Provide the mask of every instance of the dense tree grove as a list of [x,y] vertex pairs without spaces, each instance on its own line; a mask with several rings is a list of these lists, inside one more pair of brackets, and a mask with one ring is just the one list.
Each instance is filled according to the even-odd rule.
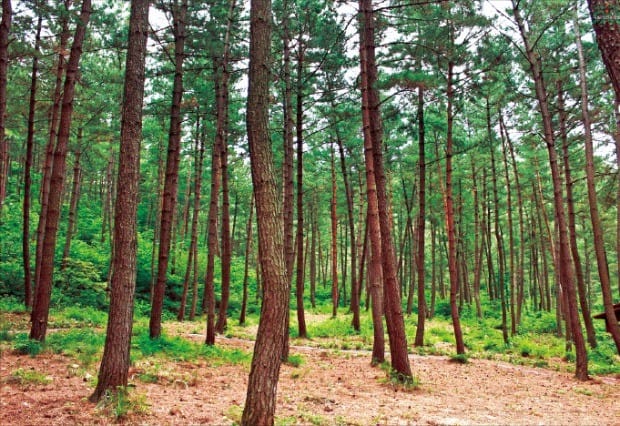
[[[133,305],[151,312],[150,337],[160,337],[162,318],[206,316],[206,344],[216,344],[232,316],[261,315],[243,423],[272,424],[279,363],[288,356],[288,334],[307,337],[304,313],[307,308],[329,304],[334,317],[352,312],[352,328],[360,330],[360,311],[371,309],[374,332],[373,363],[384,361],[384,323],[394,372],[401,382],[412,378],[406,345],[424,346],[424,321],[443,314],[453,323],[457,354],[468,351],[459,322],[463,313],[496,319],[506,345],[518,334],[525,317],[552,319],[553,331],[565,337],[580,379],[588,379],[588,349],[611,339],[620,352],[620,332],[614,320],[608,334],[596,334],[591,315],[604,310],[609,320],[620,295],[620,176],[619,6],[617,1],[367,0],[348,2],[297,0],[208,1],[162,0],[151,2],[118,0],[49,2],[45,0],[3,0],[0,45],[0,297],[16,297],[32,310],[31,339],[45,340],[49,306],[79,304],[110,311],[124,332],[115,337],[125,352],[118,355],[127,369]],[[104,366],[93,400],[100,398],[106,387],[126,384],[126,374]],[[417,335],[406,336],[404,323],[417,323]]]

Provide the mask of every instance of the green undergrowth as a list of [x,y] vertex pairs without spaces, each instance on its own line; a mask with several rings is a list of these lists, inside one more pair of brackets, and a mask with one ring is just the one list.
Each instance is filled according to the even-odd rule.
[[[463,307],[461,321],[467,359],[452,361],[459,362],[475,359],[488,359],[535,367],[569,371],[573,370],[574,350],[567,350],[565,339],[556,335],[555,315],[551,312],[524,312],[517,334],[509,336],[508,344],[503,341],[499,312],[489,301],[483,305],[484,317],[478,318],[473,308]],[[92,367],[100,359],[104,342],[107,313],[90,307],[74,306],[51,309],[49,331],[45,344],[27,338],[27,313],[22,304],[12,297],[0,298],[0,351],[10,349],[26,355],[36,356],[43,351],[65,354],[74,358],[84,367]],[[252,355],[244,350],[223,348],[219,345],[210,346],[178,336],[165,334],[156,340],[148,337],[148,306],[141,302],[136,304],[131,358],[133,362],[155,357],[177,361],[194,362],[201,359],[212,365],[232,364],[249,365]],[[360,331],[352,328],[352,315],[342,310],[335,319],[331,315],[331,306],[323,305],[306,311],[308,339],[298,338],[296,316],[292,310],[290,328],[291,346],[310,346],[330,350],[336,354],[347,356],[352,351],[371,351],[373,342],[373,330],[370,312],[362,308]],[[455,354],[454,330],[450,320],[449,305],[445,302],[438,302],[434,318],[425,320],[424,346],[412,346],[417,327],[417,314],[405,315],[405,325],[411,352],[421,355],[437,355],[451,357]],[[612,340],[606,332],[602,321],[595,321],[598,346],[594,349],[588,348],[590,375],[620,374],[620,360]],[[248,315],[245,325],[239,325],[236,318],[229,318],[226,337],[254,340],[258,322],[258,314]],[[183,333],[204,334],[204,317],[192,322],[174,323],[174,329],[181,327]],[[298,368],[304,360],[293,355],[288,363]],[[164,321],[174,321],[174,314],[166,312]],[[145,375],[142,379],[146,381],[158,378]]]
[[33,385],[35,386],[40,385],[44,385],[48,384],[52,382],[51,378],[42,373],[32,369],[27,369],[19,368],[13,371],[12,371],[10,375],[3,380],[5,383],[18,384],[19,386],[26,387]]
[[130,415],[141,416],[150,413],[150,408],[145,394],[139,393],[132,389],[125,387],[119,387],[113,392],[108,391],[99,402],[97,405],[98,412],[103,416],[112,418],[117,422],[121,422]]

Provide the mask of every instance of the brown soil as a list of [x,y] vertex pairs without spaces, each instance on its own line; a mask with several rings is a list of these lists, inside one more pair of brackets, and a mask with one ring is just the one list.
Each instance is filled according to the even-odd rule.
[[[452,425],[481,424],[620,425],[620,377],[600,377],[584,383],[574,380],[571,374],[486,360],[472,360],[467,364],[455,364],[448,357],[411,355],[412,366],[421,383],[417,390],[407,390],[386,383],[384,371],[369,366],[369,354],[362,351],[335,351],[294,345],[290,353],[302,355],[303,363],[300,367],[282,366],[278,391],[277,424],[401,424]],[[146,409],[144,414],[131,413],[120,421],[127,424],[171,425],[230,424],[240,419],[246,391],[248,366],[211,366],[206,361],[173,363],[156,359],[158,383],[146,383],[138,379],[138,373],[154,370],[146,360],[132,368],[133,399],[143,398],[138,407]],[[111,412],[86,401],[93,389],[88,376],[97,374],[94,366],[85,372],[72,358],[45,353],[33,358],[4,351],[0,360],[0,425],[45,425],[110,424],[115,422]],[[17,368],[36,371],[50,378],[52,382],[42,385],[23,385],[10,378]],[[220,338],[217,345],[251,350],[252,341]],[[188,338],[202,341],[202,335],[184,334]]]

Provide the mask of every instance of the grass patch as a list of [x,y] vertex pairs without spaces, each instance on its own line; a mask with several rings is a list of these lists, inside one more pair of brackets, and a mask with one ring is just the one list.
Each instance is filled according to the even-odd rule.
[[228,408],[224,414],[225,416],[233,422],[233,424],[240,424],[241,422],[243,411],[243,407],[242,407],[238,405],[233,405]]
[[38,385],[45,385],[51,383],[52,379],[42,373],[38,372],[34,370],[27,370],[20,368],[11,373],[4,381],[7,383],[13,383],[17,384],[21,386]]
[[202,344],[198,344],[178,336],[170,336],[164,335],[155,339],[150,338],[147,330],[138,329],[132,340],[132,359],[137,360],[143,358],[152,357],[158,355],[176,361],[183,361],[190,362],[202,358],[207,359],[212,366],[216,366],[225,364],[242,365],[249,365],[251,358],[251,354],[247,352],[237,349],[227,349],[216,345],[212,346]]
[[469,362],[469,355],[467,354],[452,354],[450,358],[450,362],[460,364],[468,364]]
[[144,415],[149,413],[150,408],[147,402],[146,395],[142,394],[132,393],[125,387],[119,387],[114,391],[107,391],[97,406],[98,411],[105,416],[114,418],[115,421],[121,421],[129,415]]
[[303,357],[302,356],[297,354],[293,355],[289,355],[286,361],[286,364],[294,367],[298,367],[302,365],[304,361]]
[[27,334],[21,333],[16,335],[14,341],[13,348],[16,353],[24,355],[29,355],[32,357],[34,357],[43,351],[43,344],[36,340],[30,339]]
[[85,327],[105,327],[107,323],[107,313],[103,311],[90,307],[71,306],[58,310],[52,310],[52,318],[50,321],[50,327],[62,328]]
[[90,366],[96,363],[100,358],[105,340],[105,335],[103,331],[87,328],[78,328],[76,329],[65,330],[52,333],[47,337],[45,345],[48,349],[55,353],[68,355],[74,357],[84,366]]

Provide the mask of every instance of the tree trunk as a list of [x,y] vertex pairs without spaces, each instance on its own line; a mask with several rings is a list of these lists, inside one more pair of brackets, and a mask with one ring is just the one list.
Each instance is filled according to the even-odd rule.
[[[27,308],[32,307],[32,278],[30,262],[30,215],[31,193],[31,171],[33,159],[35,129],[34,131],[36,104],[36,97],[38,73],[38,65],[43,13],[39,10],[37,10],[38,15],[35,40],[30,89],[28,121],[28,129],[26,145],[26,155],[24,169],[24,195],[22,216],[23,220],[22,242],[24,274],[24,303]],[[35,8],[39,6],[37,1]]]
[[166,167],[166,176],[164,184],[160,231],[160,241],[158,259],[157,280],[154,288],[152,305],[149,326],[149,334],[152,339],[160,337],[162,332],[161,328],[163,305],[167,280],[167,275],[174,217],[174,208],[177,202],[178,176],[181,138],[181,104],[183,93],[183,63],[185,55],[184,51],[186,35],[185,29],[188,4],[188,0],[181,0],[181,4],[176,0],[172,6],[174,42],[174,57],[175,67],[172,99],[170,111],[170,121]]
[[298,326],[298,336],[301,338],[307,338],[307,333],[305,317],[303,297],[304,293],[304,274],[305,270],[304,253],[304,235],[303,186],[303,82],[304,60],[305,47],[303,43],[302,32],[298,39],[297,87],[296,123],[297,163],[297,229],[296,239],[297,243],[296,298],[296,302]]
[[[69,205],[68,223],[66,232],[61,265],[61,270],[65,270],[69,256],[70,258],[71,240],[76,229],[77,215],[77,209],[79,201],[81,189],[81,169],[80,162],[81,152],[78,146],[74,153],[74,162],[72,188]],[[78,145],[82,139],[82,130],[81,126],[78,130]]]
[[[500,129],[502,149],[502,157],[504,169],[504,175],[506,183],[506,190],[507,216],[509,239],[509,265],[510,287],[510,297],[509,297],[511,321],[511,336],[515,336],[517,333],[518,322],[516,312],[517,279],[518,275],[516,271],[515,246],[513,219],[513,205],[512,196],[513,186],[510,179],[510,169],[508,163],[508,157],[505,136],[502,130],[503,127],[500,123]],[[499,111],[499,116],[501,121],[501,111]]]
[[[590,117],[588,107],[588,95],[586,75],[586,66],[578,26],[577,27],[577,44],[579,59],[579,69],[580,79],[582,120],[585,133],[586,177],[590,215],[594,237],[594,246],[602,292],[608,330],[611,334],[620,355],[620,327],[616,318],[613,306],[613,298],[607,256],[604,244],[604,236],[601,221],[598,210],[598,204],[595,183],[594,155]],[[620,101],[620,90],[618,86],[620,75],[620,66],[618,62],[618,54],[620,50],[620,37],[618,33],[620,27],[616,20],[615,27],[615,34],[613,31],[607,32],[603,30],[601,35],[600,25],[595,22],[595,30],[597,30],[597,40],[602,51],[609,45],[604,43],[606,33],[608,37],[615,36],[615,47],[616,61],[607,65],[611,76],[614,68],[616,72],[612,78],[616,92],[616,99]],[[591,8],[600,2],[595,0],[590,0]],[[616,11],[620,11],[620,6],[616,0]],[[606,25],[611,28],[614,24],[610,21]],[[606,42],[611,44],[611,39]],[[605,62],[609,61],[604,56]]]
[[124,96],[122,112],[118,178],[119,189],[115,204],[114,255],[112,262],[114,272],[111,282],[110,304],[105,345],[99,372],[97,386],[90,398],[90,402],[97,402],[105,395],[106,391],[117,391],[119,386],[127,386],[133,320],[133,311],[136,276],[136,259],[137,241],[136,218],[138,200],[140,165],[140,144],[142,136],[142,107],[144,92],[146,44],[148,36],[148,0],[132,0],[131,7],[129,37],[126,64]]
[[230,45],[230,35],[233,23],[236,0],[230,0],[222,58],[220,66],[220,78],[217,111],[217,119],[216,138],[220,138],[219,146],[220,150],[220,161],[222,184],[222,218],[221,241],[222,250],[221,269],[221,300],[218,318],[215,328],[216,332],[223,333],[227,325],[227,315],[230,292],[230,276],[232,252],[230,225],[230,210],[228,176],[228,150],[227,143],[229,96],[228,82],[230,74],[228,68]]
[[259,262],[261,266],[263,297],[260,319],[251,367],[246,400],[241,421],[242,425],[270,425],[274,423],[277,385],[280,370],[282,349],[286,338],[288,303],[290,291],[290,282],[284,257],[283,219],[274,168],[269,131],[269,91],[271,67],[271,0],[251,0],[250,13],[250,49],[249,82],[247,108],[247,129],[258,226]]
[[[60,25],[62,29],[59,37],[58,50],[59,48],[58,62],[56,66],[56,76],[53,97],[53,103],[50,118],[50,124],[43,168],[43,175],[41,179],[40,200],[40,210],[39,221],[37,227],[37,243],[35,257],[35,277],[34,275],[35,289],[38,285],[40,278],[40,272],[42,260],[43,241],[45,233],[46,215],[48,205],[50,181],[53,163],[54,146],[57,138],[58,126],[58,122],[61,106],[63,77],[65,70],[65,59],[64,55],[70,34],[68,26],[68,13],[63,13],[61,17]],[[67,10],[71,0],[65,0],[64,6]]]
[[558,260],[560,281],[564,290],[567,294],[568,304],[567,308],[575,345],[576,357],[576,366],[575,375],[578,380],[588,380],[587,354],[581,328],[574,282],[574,278],[571,264],[565,212],[563,202],[557,155],[555,148],[555,136],[552,123],[552,119],[548,105],[548,96],[541,67],[540,59],[531,46],[528,33],[525,28],[517,3],[512,0],[513,10],[524,44],[526,54],[534,82],[536,95],[543,122],[544,137],[549,157],[549,163],[552,175],[554,195],[555,216],[559,233],[559,256]]
[[452,108],[453,90],[453,70],[454,64],[451,60],[448,65],[448,77],[447,96],[448,100],[447,111],[447,123],[446,170],[446,180],[445,189],[446,193],[445,202],[446,231],[448,235],[448,266],[450,278],[450,296],[451,314],[456,344],[457,354],[464,354],[465,350],[462,333],[457,303],[457,292],[459,287],[458,278],[456,253],[457,249],[456,244],[456,236],[453,201],[452,176],[452,168],[453,146],[452,130],[453,116]]
[[620,62],[619,58],[620,52],[620,0],[588,0],[588,4],[598,45],[615,92],[616,99],[620,101]]
[[517,271],[517,289],[518,293],[517,297],[516,316],[516,321],[518,325],[520,323],[522,307],[524,296],[524,269],[525,247],[524,212],[523,211],[523,198],[519,175],[513,145],[505,125],[502,112],[500,111],[499,117],[500,125],[500,131],[503,131],[504,137],[510,153],[511,159],[511,163],[513,171],[517,193],[517,199],[519,223],[519,257]]
[[330,150],[331,154],[331,199],[330,203],[331,233],[331,278],[332,316],[334,319],[337,315],[339,301],[338,278],[338,271],[337,267],[338,263],[337,236],[337,190],[334,159],[334,150],[332,145]]
[[336,130],[336,138],[338,145],[340,160],[341,171],[345,188],[345,192],[347,204],[347,216],[350,236],[351,258],[351,293],[350,308],[353,315],[352,324],[354,330],[360,332],[360,313],[359,290],[359,283],[357,277],[357,245],[355,231],[355,222],[353,204],[353,192],[349,180],[349,173],[347,169],[345,155],[344,145],[337,128]]
[[580,306],[583,319],[586,330],[587,340],[591,348],[595,349],[597,345],[594,327],[586,294],[586,287],[581,260],[577,244],[577,235],[575,206],[573,194],[573,185],[569,154],[569,147],[567,127],[567,113],[564,108],[564,92],[562,80],[558,79],[557,84],[558,98],[557,100],[558,104],[560,135],[562,146],[564,173],[566,192],[566,201],[568,213],[568,221],[570,248],[573,261]]
[[[196,122],[196,147],[199,152],[195,156],[194,194],[190,236],[190,245],[186,270],[184,278],[183,293],[181,299],[179,310],[177,318],[180,322],[184,320],[188,292],[192,266],[197,264],[197,247],[198,225],[198,219],[200,211],[200,201],[202,178],[202,172],[204,156],[204,138],[201,137],[200,123],[200,115],[197,113]],[[196,299],[195,294],[193,300]],[[194,275],[194,282],[196,277]]]
[[362,79],[362,99],[363,107],[366,111],[363,115],[363,124],[370,143],[366,149],[370,148],[372,155],[372,165],[369,164],[375,178],[378,219],[380,230],[381,255],[383,271],[385,316],[390,346],[392,368],[400,381],[409,381],[412,376],[408,355],[408,351],[396,267],[396,260],[392,238],[389,202],[387,196],[387,181],[383,163],[383,155],[382,130],[378,92],[375,86],[377,79],[377,66],[375,58],[375,21],[372,0],[359,0],[359,7],[363,24],[361,28],[363,32],[361,47],[365,54],[364,60],[360,61],[363,67],[362,71],[365,75]]
[[45,232],[42,244],[40,278],[36,288],[31,320],[32,324],[30,334],[30,338],[41,341],[45,340],[53,280],[54,258],[57,234],[65,175],[67,148],[69,140],[76,80],[82,48],[91,11],[91,0],[83,0],[81,12],[78,24],[76,28],[69,60],[67,65],[59,127],[59,131],[53,159],[54,166],[50,178],[50,187],[47,211],[43,213],[46,217]]
[[426,211],[426,171],[425,148],[424,106],[424,90],[422,86],[418,86],[418,135],[419,155],[418,162],[419,184],[419,206],[417,224],[417,251],[416,262],[417,276],[418,298],[418,307],[417,326],[414,344],[417,346],[424,346],[425,319],[427,314],[427,309],[425,295],[425,233]]
[[246,316],[248,293],[248,284],[249,260],[252,250],[253,230],[252,230],[254,206],[254,197],[251,195],[248,220],[246,228],[246,241],[244,257],[244,267],[243,290],[242,301],[239,322],[240,325],[244,325],[246,320]]
[[311,233],[310,254],[309,252],[310,260],[309,270],[310,276],[310,300],[312,308],[316,308],[316,287],[317,269],[316,248],[317,244],[318,222],[316,212],[316,193],[314,193],[311,209]]
[[202,311],[207,313],[206,334],[205,343],[212,346],[215,342],[215,300],[214,281],[215,259],[216,253],[218,252],[217,219],[219,199],[219,190],[221,182],[221,150],[219,146],[220,139],[216,136],[216,143],[213,144],[212,151],[212,156],[210,201],[208,215],[208,242],[207,265],[205,276],[205,286],[203,298]]
[[8,55],[9,36],[11,27],[12,15],[12,9],[11,0],[2,0],[2,18],[0,22],[0,216],[6,194],[6,188],[8,176],[9,148],[8,141],[5,134],[5,123],[7,99],[7,92],[8,64],[9,60]]

